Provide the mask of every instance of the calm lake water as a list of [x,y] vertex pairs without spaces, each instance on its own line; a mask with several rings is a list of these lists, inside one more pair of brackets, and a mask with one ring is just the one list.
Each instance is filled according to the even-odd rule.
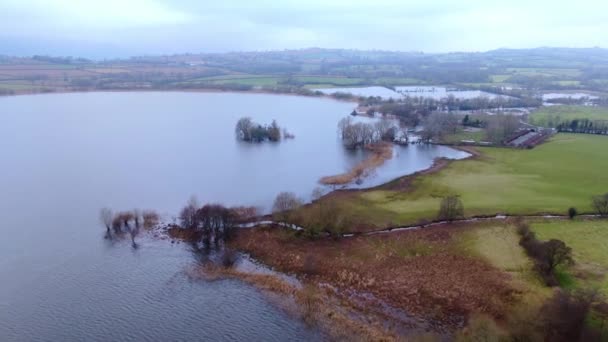
[[[264,295],[248,285],[233,280],[209,282],[189,279],[183,271],[196,261],[187,246],[141,237],[139,249],[134,250],[125,242],[111,243],[103,238],[104,231],[98,221],[98,210],[105,205],[115,209],[147,208],[156,209],[168,217],[174,216],[192,194],[202,202],[211,201],[232,205],[255,205],[268,209],[278,191],[293,191],[306,199],[321,176],[343,172],[366,156],[363,152],[351,153],[344,150],[337,138],[336,123],[353,110],[354,104],[315,98],[255,94],[150,92],[146,93],[97,93],[41,95],[0,98],[0,216],[2,220],[0,227],[0,341],[73,341],[210,340],[319,340],[322,335],[268,303]],[[396,157],[381,168],[361,186],[370,186],[428,167],[436,156],[463,158],[465,153],[437,146],[412,146],[395,148]],[[241,116],[249,116],[263,124],[275,119],[297,137],[278,144],[249,144],[235,141],[234,125]]]

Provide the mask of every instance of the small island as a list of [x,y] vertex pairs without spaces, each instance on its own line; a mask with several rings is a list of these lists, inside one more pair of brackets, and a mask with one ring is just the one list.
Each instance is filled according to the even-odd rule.
[[286,129],[282,129],[274,119],[270,125],[262,125],[255,122],[249,117],[244,117],[239,119],[235,128],[235,132],[237,139],[247,142],[255,142],[257,143],[265,141],[277,142],[283,139],[293,139],[294,135],[289,133]]

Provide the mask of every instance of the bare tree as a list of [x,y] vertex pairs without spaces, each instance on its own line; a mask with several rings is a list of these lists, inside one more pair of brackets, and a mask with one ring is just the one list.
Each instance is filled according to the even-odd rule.
[[183,228],[187,228],[189,229],[196,228],[197,224],[196,213],[199,207],[198,201],[195,196],[192,196],[186,205],[180,212],[179,218],[180,224]]
[[292,192],[282,192],[277,195],[274,202],[272,211],[278,221],[285,223],[289,220],[290,216],[294,210],[298,208],[302,205],[302,201]]
[[103,224],[104,224],[106,228],[108,233],[110,233],[110,229],[112,225],[113,218],[113,214],[111,209],[107,208],[102,208],[100,211],[100,219],[102,223]]
[[489,116],[488,121],[486,132],[487,138],[491,141],[496,144],[501,144],[510,137],[514,135],[520,127],[520,123],[518,118],[512,115],[496,114],[498,115]]
[[460,196],[451,195],[446,197],[441,200],[439,213],[438,215],[439,219],[444,220],[451,222],[458,218],[464,217],[464,209],[463,204],[459,197]]
[[213,240],[217,244],[222,240],[226,241],[233,237],[236,226],[238,219],[236,211],[225,207],[219,204],[207,204],[196,211],[196,219],[199,223],[197,227],[201,232],[203,243],[208,244]]
[[447,134],[455,132],[458,126],[459,122],[458,118],[454,115],[449,113],[437,112],[433,112],[426,118],[423,124],[424,128],[422,135],[423,140],[429,141],[432,139],[440,139]]
[[152,210],[144,210],[142,213],[143,225],[145,228],[149,228],[154,226],[157,225],[160,220],[160,217],[158,213]]
[[139,209],[133,209],[132,212],[135,225],[135,228],[138,229],[140,228],[140,224],[141,212]]
[[592,205],[593,207],[600,216],[608,216],[608,193],[607,193],[603,195],[592,196]]

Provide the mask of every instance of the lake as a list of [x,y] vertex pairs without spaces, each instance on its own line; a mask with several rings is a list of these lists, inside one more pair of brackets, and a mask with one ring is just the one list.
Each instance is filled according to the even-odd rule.
[[[103,239],[104,231],[98,220],[99,208],[107,206],[116,210],[137,208],[157,210],[170,220],[192,194],[202,202],[210,201],[233,205],[256,205],[267,211],[278,191],[292,191],[307,199],[320,177],[346,171],[365,157],[365,153],[344,151],[337,136],[336,123],[353,110],[354,104],[327,99],[261,94],[155,92],[108,92],[22,96],[0,98],[0,143],[2,147],[0,177],[0,214],[2,218],[0,248],[0,341],[52,341],[227,340],[319,340],[321,335],[268,302],[266,297],[254,288],[234,280],[208,282],[190,279],[184,271],[197,260],[187,246],[141,236],[139,249],[133,250],[127,242],[111,242]],[[360,186],[370,186],[429,167],[436,156],[462,158],[467,154],[444,147],[417,146],[395,147],[395,158],[380,168]],[[241,116],[249,116],[259,123],[269,123],[273,118],[295,135],[295,139],[277,143],[250,144],[237,141],[234,136],[234,125]]]

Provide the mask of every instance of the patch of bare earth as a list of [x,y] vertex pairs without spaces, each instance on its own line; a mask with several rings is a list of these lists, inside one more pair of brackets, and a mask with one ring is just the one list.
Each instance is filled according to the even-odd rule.
[[335,241],[330,239],[313,241],[295,237],[292,233],[273,228],[259,228],[242,231],[230,245],[247,253],[280,271],[296,275],[306,281],[331,290],[333,296],[357,309],[364,317],[368,314],[383,315],[388,323],[385,329],[405,333],[420,329],[448,334],[463,326],[470,315],[480,312],[501,320],[509,305],[515,300],[516,291],[510,284],[510,276],[494,268],[485,262],[465,255],[456,249],[452,236],[454,227],[438,227],[415,231],[402,232],[376,236],[356,237]]

